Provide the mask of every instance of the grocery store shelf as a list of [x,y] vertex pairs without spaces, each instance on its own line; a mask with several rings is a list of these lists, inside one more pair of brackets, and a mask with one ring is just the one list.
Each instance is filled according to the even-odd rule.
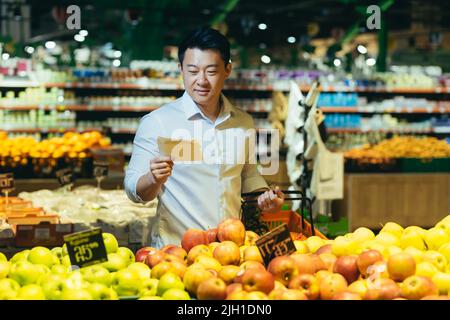
[[436,105],[434,106],[417,108],[403,107],[396,107],[391,109],[379,110],[374,110],[373,108],[359,107],[330,107],[324,106],[319,108],[325,113],[371,113],[369,114],[378,113],[400,113],[398,114],[405,113],[409,114],[412,113],[450,113],[450,106],[440,106]]
[[129,112],[147,112],[155,110],[159,108],[159,106],[139,106],[117,105],[19,105],[17,106],[0,106],[0,110],[22,111],[33,110],[58,110],[81,111],[106,111]]
[[[52,128],[48,129],[44,128],[24,128],[4,129],[0,128],[0,131],[4,131],[10,133],[52,133],[75,132],[82,132],[97,131],[101,131],[101,128],[86,128],[82,129],[74,128]],[[117,134],[135,134],[136,130],[137,129],[112,129],[112,133]]]
[[367,133],[374,132],[395,133],[421,133],[425,134],[434,133],[446,133],[442,131],[442,129],[438,130],[434,129],[420,130],[416,130],[410,129],[412,130],[402,129],[391,129],[369,130],[365,130],[358,128],[328,128],[326,129],[328,133]]

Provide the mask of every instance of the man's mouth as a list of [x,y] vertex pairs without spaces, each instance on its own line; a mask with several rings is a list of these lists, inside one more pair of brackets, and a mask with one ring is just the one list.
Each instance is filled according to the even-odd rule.
[[209,95],[207,94],[211,91],[209,90],[197,90],[199,89],[195,90],[199,95],[204,96]]

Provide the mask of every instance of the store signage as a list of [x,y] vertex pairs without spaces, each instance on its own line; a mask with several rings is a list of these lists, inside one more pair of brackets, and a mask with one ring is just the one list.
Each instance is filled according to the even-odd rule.
[[104,242],[103,240],[101,228],[96,228],[94,229],[75,233],[64,236],[64,240],[72,266],[77,266],[81,268],[95,264],[107,261],[107,254]]
[[265,264],[267,266],[272,259],[278,256],[288,255],[296,251],[295,246],[292,240],[287,224],[283,224],[278,227],[267,233],[259,238],[256,242],[256,244],[261,254]]
[[0,174],[0,190],[3,194],[3,192],[8,192],[14,189],[14,180],[13,173],[6,173],[4,174]]
[[109,163],[105,161],[94,161],[94,165],[93,170],[94,177],[99,178],[105,177],[108,175],[109,169]]
[[56,176],[61,186],[65,186],[68,185],[73,184],[75,180],[74,177],[72,169],[68,168],[64,169],[62,169],[57,171],[56,174]]

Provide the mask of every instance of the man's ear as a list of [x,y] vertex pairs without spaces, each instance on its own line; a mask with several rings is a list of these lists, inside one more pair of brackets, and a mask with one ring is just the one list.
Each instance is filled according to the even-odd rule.
[[232,70],[232,63],[230,62],[225,66],[226,73],[226,77],[227,79],[230,75]]

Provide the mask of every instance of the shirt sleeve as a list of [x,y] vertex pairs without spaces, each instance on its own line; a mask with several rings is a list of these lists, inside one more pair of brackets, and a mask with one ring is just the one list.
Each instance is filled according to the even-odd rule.
[[[257,168],[256,157],[256,130],[250,130],[251,134],[247,136],[246,149],[246,162],[244,166],[241,174],[242,182],[242,192],[245,193],[252,192],[258,189],[265,188],[269,188],[268,184],[259,172]],[[251,122],[251,129],[254,129],[254,124],[253,120],[250,115],[249,121]]]
[[133,202],[146,203],[138,195],[136,189],[138,181],[143,175],[148,173],[150,168],[150,160],[159,156],[159,151],[157,143],[157,138],[161,130],[161,126],[156,115],[148,114],[141,119],[138,129],[137,129],[133,143],[133,148],[131,158],[125,175],[124,186],[127,195]]

